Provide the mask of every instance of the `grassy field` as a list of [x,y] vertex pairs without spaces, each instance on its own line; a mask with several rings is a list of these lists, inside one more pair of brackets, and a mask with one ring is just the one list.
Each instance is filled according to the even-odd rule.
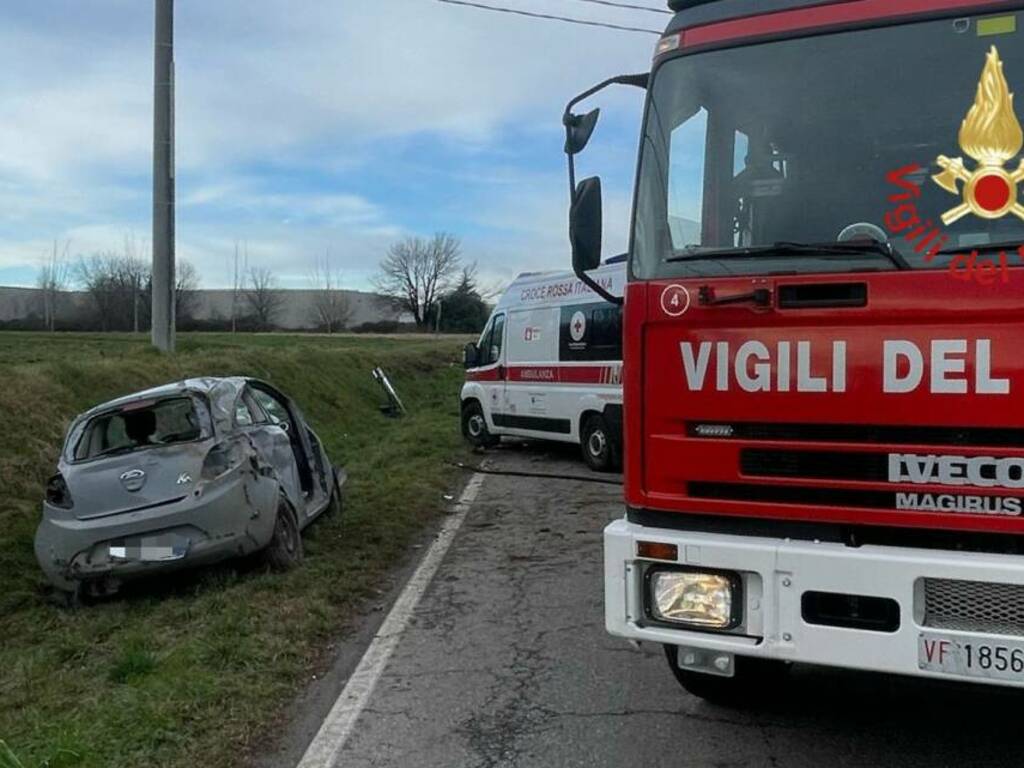
[[[272,738],[275,724],[360,604],[377,594],[383,575],[404,557],[411,539],[444,508],[443,491],[456,480],[444,460],[463,454],[458,429],[459,339],[334,337],[271,335],[182,335],[176,356],[164,357],[151,351],[144,337],[127,335],[0,333],[0,415],[0,681],[0,736],[27,766],[233,766],[243,764],[248,750]],[[193,375],[242,373],[267,378],[296,399],[334,460],[349,470],[345,515],[321,519],[306,530],[304,565],[286,574],[271,574],[250,565],[229,564],[130,588],[122,595],[72,612],[49,603],[31,548],[44,481],[53,468],[64,429],[72,415],[94,403],[147,386]],[[380,394],[368,371],[378,364],[389,372],[411,415],[393,421],[379,414]]]

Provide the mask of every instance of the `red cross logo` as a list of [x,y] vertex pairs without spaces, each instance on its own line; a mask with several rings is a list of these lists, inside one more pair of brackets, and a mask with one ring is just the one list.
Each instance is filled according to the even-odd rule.
[[570,321],[569,330],[572,341],[577,342],[581,342],[585,336],[586,328],[586,317],[582,311],[575,312]]

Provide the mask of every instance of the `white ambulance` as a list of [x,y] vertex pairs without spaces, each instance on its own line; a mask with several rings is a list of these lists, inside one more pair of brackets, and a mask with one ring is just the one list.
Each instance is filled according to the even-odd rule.
[[[494,446],[502,434],[580,444],[584,458],[591,468],[605,472],[620,467],[622,451],[622,307],[603,300],[571,272],[524,274],[518,277],[500,299],[477,344],[468,343],[465,354],[466,380],[461,393],[462,431],[467,440],[478,446]],[[604,265],[590,273],[611,295],[622,296],[625,288],[625,264],[621,262]]]

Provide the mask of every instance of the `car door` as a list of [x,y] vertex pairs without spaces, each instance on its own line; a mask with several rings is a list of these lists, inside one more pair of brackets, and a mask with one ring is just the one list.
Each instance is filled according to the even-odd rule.
[[285,395],[264,382],[252,380],[250,384],[250,391],[257,404],[269,415],[270,421],[285,431],[288,437],[300,495],[303,500],[303,507],[307,515],[313,515],[323,504],[326,484],[317,479],[321,473],[312,460],[312,447],[309,439],[308,428],[300,411]]
[[285,399],[285,403],[294,423],[300,425],[300,433],[302,450],[306,458],[305,465],[308,469],[307,476],[309,481],[304,481],[308,502],[307,506],[309,515],[314,516],[328,502],[334,488],[334,480],[333,469],[327,457],[320,439],[308,424],[301,410],[294,401]]
[[245,387],[236,401],[234,412],[235,424],[238,429],[248,435],[264,460],[272,465],[282,486],[294,506],[301,511],[304,507],[304,497],[289,434],[291,427],[289,421],[275,421],[274,416],[263,408],[249,387]]

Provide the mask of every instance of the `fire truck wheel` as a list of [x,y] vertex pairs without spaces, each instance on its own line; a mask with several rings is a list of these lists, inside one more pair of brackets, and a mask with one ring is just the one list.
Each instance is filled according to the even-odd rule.
[[479,403],[475,401],[469,401],[462,409],[462,431],[465,438],[476,447],[492,447],[498,444],[499,438],[493,435],[489,431],[483,411]]
[[677,645],[664,645],[665,651],[670,668],[678,681],[687,692],[714,704],[732,707],[741,707],[763,701],[769,696],[778,696],[779,688],[792,666],[787,662],[738,656],[734,658],[735,672],[734,677],[723,677],[680,669],[677,662]]
[[581,447],[584,460],[591,469],[602,472],[612,471],[618,467],[619,460],[617,447],[605,420],[602,415],[594,414],[585,419],[581,432]]

